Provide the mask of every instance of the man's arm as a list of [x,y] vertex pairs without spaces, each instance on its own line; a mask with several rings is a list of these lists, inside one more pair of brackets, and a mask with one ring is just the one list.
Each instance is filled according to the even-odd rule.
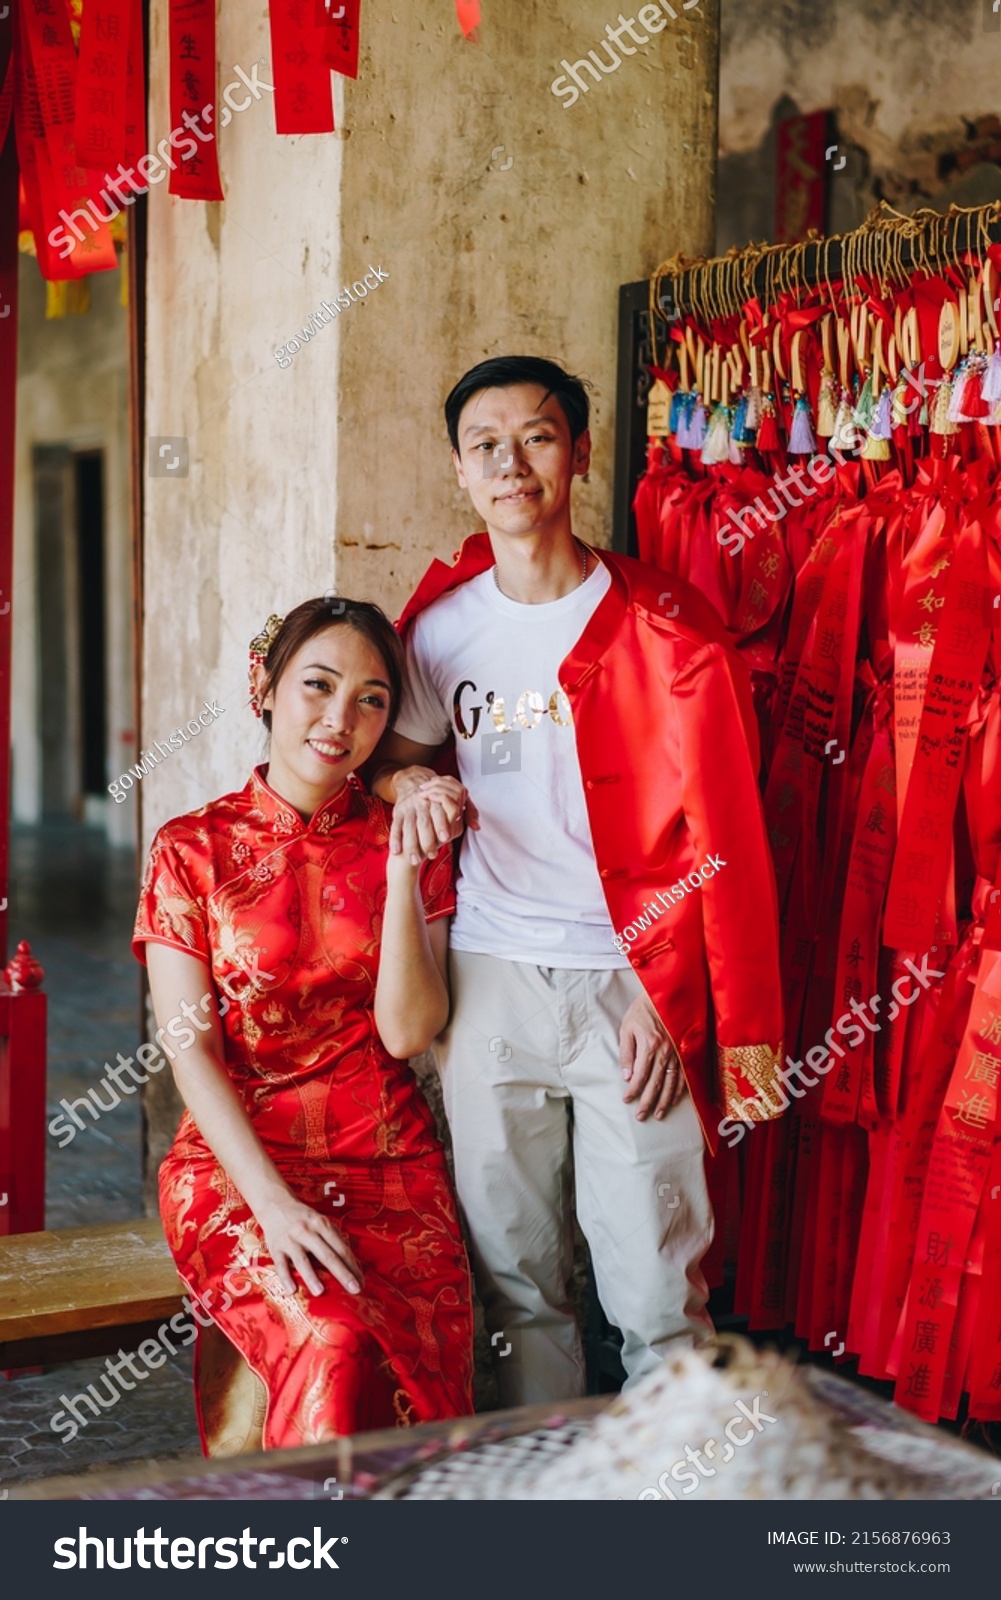
[[438,774],[430,764],[438,755],[442,747],[427,746],[390,731],[383,736],[368,766],[367,772],[370,791],[394,807],[389,848],[392,854],[406,854],[414,865],[436,855],[442,845],[460,836],[466,825],[478,829],[479,823],[476,809],[465,788],[457,779]]

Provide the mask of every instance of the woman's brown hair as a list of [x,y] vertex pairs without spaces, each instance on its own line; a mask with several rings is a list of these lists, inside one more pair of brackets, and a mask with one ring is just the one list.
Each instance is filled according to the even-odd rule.
[[[259,704],[274,690],[291,659],[309,639],[335,625],[351,626],[367,640],[382,657],[390,687],[388,727],[392,727],[398,713],[404,685],[404,651],[399,635],[384,612],[376,604],[327,595],[322,597],[305,601],[289,612],[271,645],[264,666],[264,680],[258,696]],[[271,712],[264,710],[261,717],[269,733],[271,729]]]

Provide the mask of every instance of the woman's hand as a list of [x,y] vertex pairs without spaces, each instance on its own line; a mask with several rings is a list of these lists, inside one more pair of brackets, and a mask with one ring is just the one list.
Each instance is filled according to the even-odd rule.
[[323,1286],[313,1261],[327,1268],[349,1293],[355,1294],[361,1291],[363,1276],[353,1253],[333,1223],[320,1212],[290,1195],[258,1208],[256,1215],[282,1284],[288,1294],[295,1294],[294,1268],[311,1296],[323,1293]]
[[478,812],[466,789],[457,779],[437,774],[431,769],[411,766],[395,774],[395,801],[391,826],[390,855],[402,854],[415,864],[435,856],[442,845],[460,836],[466,826],[479,829]]

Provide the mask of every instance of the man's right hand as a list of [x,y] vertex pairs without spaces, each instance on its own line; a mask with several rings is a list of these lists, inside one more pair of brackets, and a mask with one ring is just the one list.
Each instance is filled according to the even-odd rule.
[[443,845],[461,836],[466,826],[479,830],[478,812],[465,787],[457,779],[438,774],[431,768],[412,766],[397,771],[394,775],[395,797],[390,839],[390,853],[407,855],[414,865],[434,857]]

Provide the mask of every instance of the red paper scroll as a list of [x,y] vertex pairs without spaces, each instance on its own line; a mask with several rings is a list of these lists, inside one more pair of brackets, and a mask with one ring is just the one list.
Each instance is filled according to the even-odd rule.
[[329,67],[344,76],[356,79],[358,74],[360,0],[314,0],[318,25],[325,29],[324,56]]
[[95,191],[94,176],[80,167],[76,159],[73,120],[77,63],[65,0],[27,0],[17,11],[19,30],[14,62],[18,74],[15,89],[15,122],[18,155],[28,211],[42,275],[49,281],[77,278],[90,272],[114,268],[118,263],[99,199],[97,214],[87,205]]
[[177,167],[170,173],[169,192],[180,197],[205,200],[223,200],[218,164],[216,132],[216,43],[215,0],[171,0],[169,27],[171,144],[177,152]]
[[[301,0],[269,0],[276,127],[278,134],[304,134],[333,132],[335,127],[328,47],[328,25],[319,21],[316,1],[308,6]],[[343,0],[339,0],[333,11],[339,10]]]
[[109,174],[118,163],[132,168],[146,152],[144,73],[144,45],[141,0],[93,0],[82,12],[76,99],[75,146],[80,163]]

